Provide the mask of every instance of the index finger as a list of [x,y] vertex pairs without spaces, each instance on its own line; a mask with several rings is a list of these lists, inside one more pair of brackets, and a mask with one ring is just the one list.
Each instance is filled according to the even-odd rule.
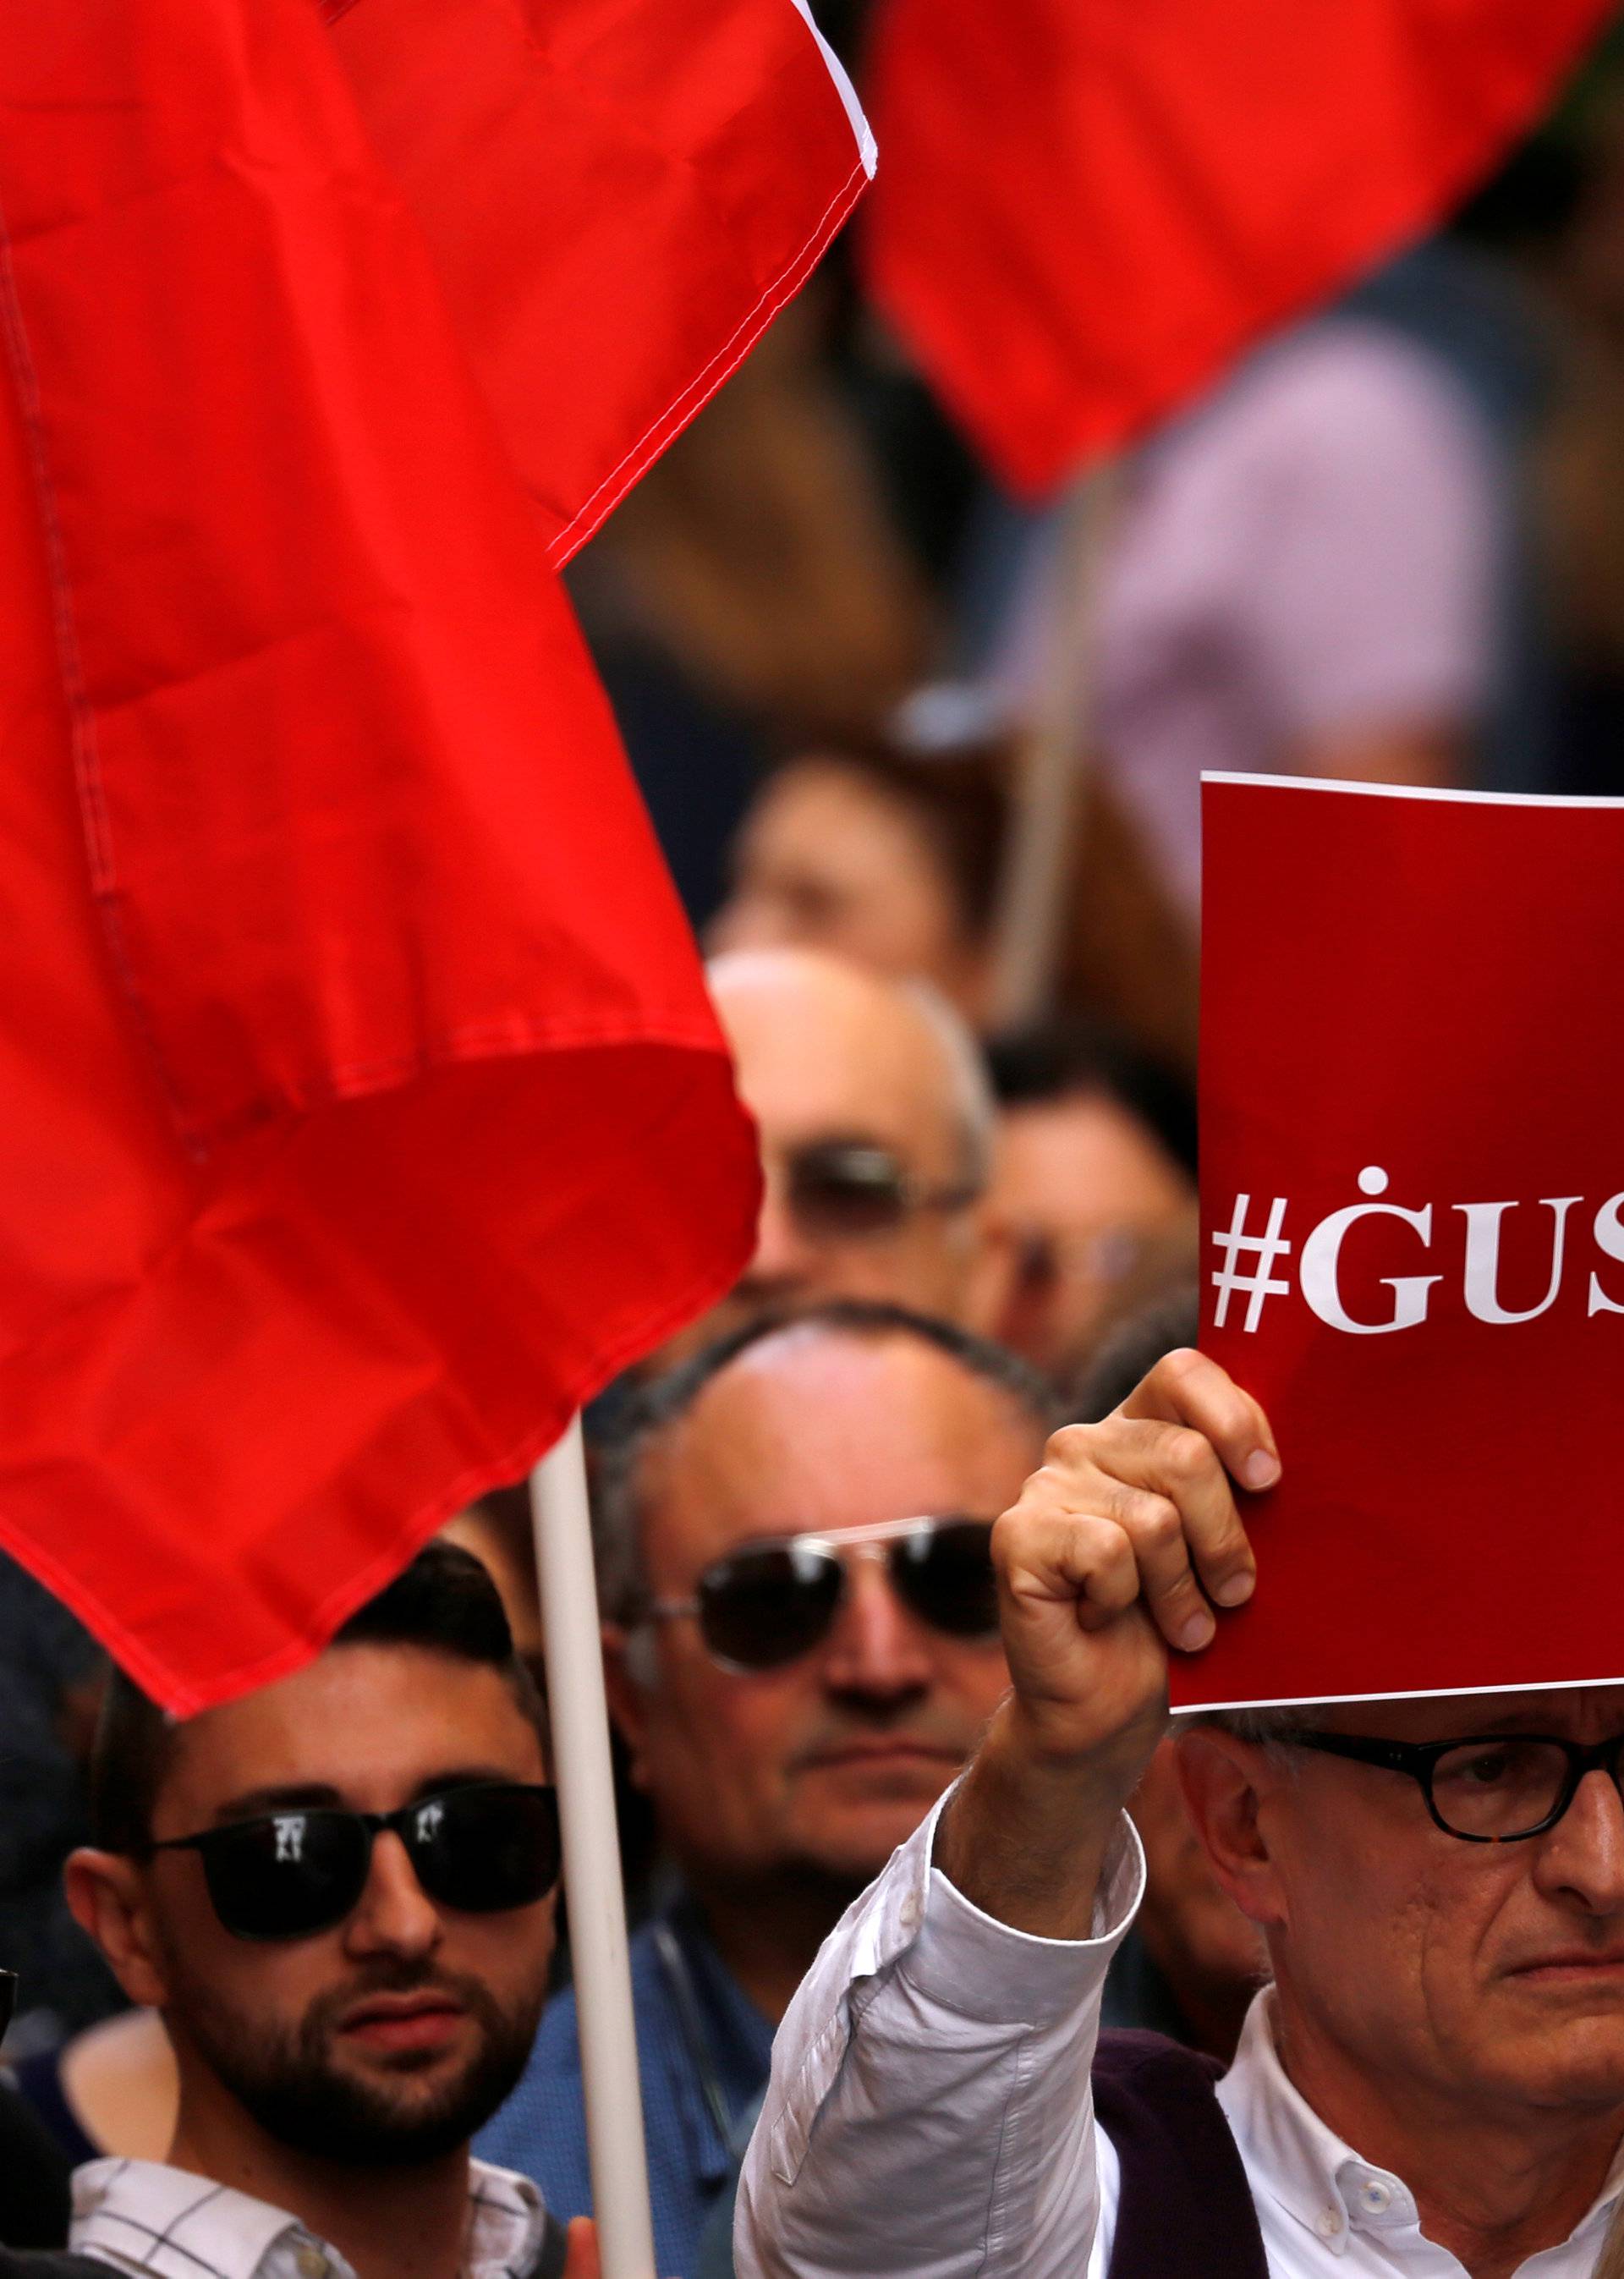
[[1241,1485],[1255,1492],[1274,1486],[1281,1476],[1281,1464],[1274,1434],[1262,1408],[1214,1360],[1186,1347],[1165,1354],[1122,1404],[1118,1413],[1127,1418],[1191,1426],[1205,1435],[1229,1472]]

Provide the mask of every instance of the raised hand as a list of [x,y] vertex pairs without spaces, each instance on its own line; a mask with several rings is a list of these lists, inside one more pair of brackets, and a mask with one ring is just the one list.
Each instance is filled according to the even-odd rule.
[[1166,1723],[1168,1652],[1198,1652],[1211,1640],[1222,1611],[1250,1597],[1256,1572],[1234,1491],[1267,1489],[1279,1477],[1280,1463],[1266,1416],[1214,1362],[1184,1349],[1164,1358],[1114,1415],[1097,1425],[1068,1427],[1051,1439],[1044,1463],[994,1530],[1004,1641],[1014,1686],[938,1830],[937,1863],[981,1906],[1023,1928],[1053,1936],[1084,1936],[1098,1877],[1121,1807],[1138,1783]]

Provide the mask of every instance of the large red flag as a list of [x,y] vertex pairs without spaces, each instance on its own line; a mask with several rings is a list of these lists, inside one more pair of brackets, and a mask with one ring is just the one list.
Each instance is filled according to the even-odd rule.
[[806,277],[874,171],[874,144],[845,74],[817,34],[804,0],[322,0],[372,141],[412,203],[435,258],[458,330],[534,501],[555,564],[568,559],[732,371]]
[[529,1463],[605,1377],[728,1285],[751,1247],[755,1153],[684,924],[523,492],[465,364],[417,224],[371,144],[326,30],[307,0],[60,0],[10,14],[0,51],[0,311],[7,358],[0,381],[0,891],[7,912],[0,1016],[0,1539],[73,1605],[157,1695],[187,1711],[291,1668],[454,1507]]
[[886,161],[866,219],[867,265],[873,292],[947,403],[1004,480],[1028,494],[1050,490],[1091,457],[1114,450],[1198,391],[1262,332],[1329,296],[1437,221],[1538,115],[1586,41],[1613,12],[1614,0],[879,0],[868,96]]

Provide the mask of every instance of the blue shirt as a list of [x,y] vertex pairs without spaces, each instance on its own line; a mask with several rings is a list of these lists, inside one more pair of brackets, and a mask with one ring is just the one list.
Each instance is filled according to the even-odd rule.
[[[679,1899],[640,1930],[629,1943],[657,2267],[661,2279],[694,2279],[701,2232],[720,2196],[733,2186],[740,2146],[732,2143],[768,2083],[773,2030],[724,1966],[691,1901]],[[549,2211],[559,2221],[593,2212],[575,1996],[571,1989],[555,1997],[545,2010],[525,2074],[510,2099],[474,2140],[479,2157],[527,2175],[540,2186]],[[679,1953],[675,1969],[661,1953],[661,1929]],[[707,2083],[729,2122],[724,2134]],[[692,1995],[693,2017],[685,2023],[685,1990]]]

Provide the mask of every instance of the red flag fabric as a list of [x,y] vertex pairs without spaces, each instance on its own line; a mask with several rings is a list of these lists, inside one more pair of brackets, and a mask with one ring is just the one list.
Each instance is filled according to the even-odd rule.
[[529,1464],[602,1379],[729,1285],[752,1247],[755,1155],[688,935],[528,504],[463,361],[416,224],[370,144],[323,25],[302,0],[62,0],[13,17],[0,49],[0,305],[7,356],[0,393],[0,889],[8,916],[0,997],[0,1537],[173,1709],[189,1711],[292,1668],[453,1508]]
[[1544,1686],[1624,1679],[1623,1565],[1613,1432],[1624,1349],[1624,1089],[1615,1040],[1624,1032],[1624,801],[1515,799],[1217,777],[1207,782],[1201,1073],[1204,1346],[1266,1404],[1280,1438],[1282,1483],[1252,1505],[1258,1592],[1203,1655],[1175,1658],[1175,1704],[1196,1706]]
[[1259,334],[1328,297],[1435,223],[1537,116],[1585,42],[1613,13],[1612,0],[1345,0],[1326,9],[1287,0],[880,0],[866,93],[885,159],[864,231],[871,291],[992,467],[1017,491],[1041,495],[1195,395]]
[[412,203],[435,258],[457,327],[538,510],[555,564],[566,561],[726,377],[802,282],[874,171],[874,143],[845,73],[817,34],[805,0],[326,0],[333,36],[375,146]]

